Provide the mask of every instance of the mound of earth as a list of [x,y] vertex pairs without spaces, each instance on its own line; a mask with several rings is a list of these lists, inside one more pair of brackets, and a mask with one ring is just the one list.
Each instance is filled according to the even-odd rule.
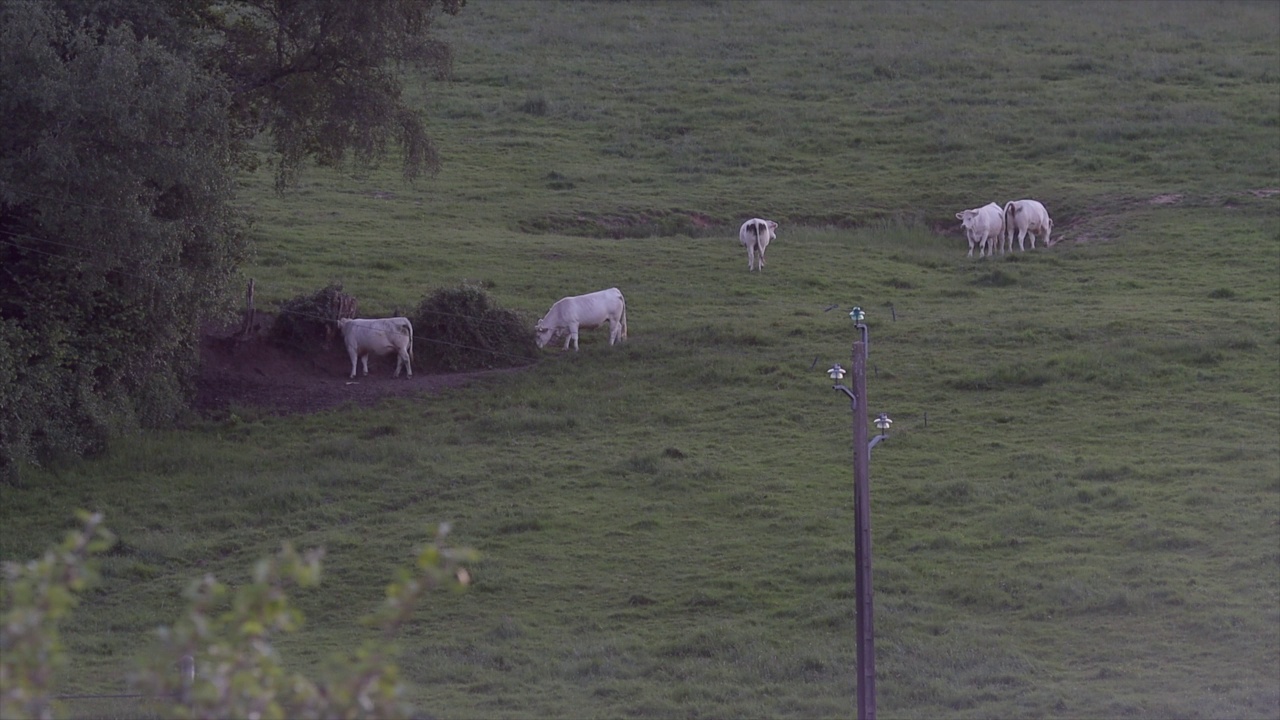
[[203,415],[214,415],[233,406],[251,406],[282,415],[310,413],[348,405],[370,406],[387,397],[410,396],[463,386],[477,378],[518,371],[522,368],[436,374],[416,370],[413,378],[392,378],[395,365],[394,357],[369,359],[369,376],[359,375],[353,380],[349,378],[350,364],[345,352],[336,341],[330,349],[310,357],[302,356],[271,343],[262,328],[269,327],[272,317],[259,312],[254,330],[245,338],[236,337],[237,327],[207,327],[201,337],[201,368],[197,381],[195,407]]

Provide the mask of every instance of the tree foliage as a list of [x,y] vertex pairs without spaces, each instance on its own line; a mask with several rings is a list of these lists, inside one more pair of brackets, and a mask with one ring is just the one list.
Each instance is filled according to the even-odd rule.
[[53,700],[55,676],[67,663],[59,638],[59,626],[77,603],[78,594],[98,580],[96,569],[89,559],[93,554],[104,550],[114,542],[113,536],[103,528],[101,514],[80,513],[81,528],[69,533],[63,543],[45,552],[43,556],[25,564],[5,563],[0,593],[0,718],[53,718],[55,709]]
[[208,55],[228,81],[233,99],[233,121],[245,137],[266,130],[274,140],[278,152],[277,183],[283,185],[292,181],[308,157],[322,164],[341,163],[350,151],[358,163],[368,164],[382,156],[393,141],[401,148],[406,179],[437,170],[440,160],[419,113],[403,103],[400,74],[406,68],[431,71],[440,78],[450,75],[453,60],[448,46],[428,34],[438,13],[458,14],[466,0],[380,0],[376,2],[351,2],[347,0],[245,0],[233,3],[210,3],[204,11],[205,27],[213,36]]
[[77,0],[0,0],[0,476],[12,475],[17,461],[39,461],[58,453],[89,454],[117,433],[173,421],[190,393],[201,323],[228,307],[238,266],[247,255],[246,220],[234,209],[235,173],[257,159],[251,140],[266,138],[280,188],[289,184],[308,160],[322,164],[373,163],[394,146],[402,148],[406,178],[436,169],[438,158],[421,116],[401,99],[401,72],[411,67],[448,74],[450,54],[429,32],[439,13],[458,13],[465,0]]
[[[413,718],[397,673],[395,638],[416,612],[426,593],[438,589],[462,590],[470,581],[464,563],[474,560],[474,552],[447,546],[448,524],[436,526],[432,539],[418,551],[413,568],[404,568],[388,587],[385,603],[365,621],[377,634],[349,652],[332,657],[325,672],[315,679],[286,670],[272,642],[277,635],[297,631],[305,618],[289,601],[289,589],[319,584],[323,552],[318,549],[300,553],[287,543],[276,556],[258,561],[250,581],[233,589],[207,574],[187,590],[188,609],[174,626],[158,628],[157,645],[128,680],[143,695],[172,698],[167,715],[179,718]],[[0,604],[0,717],[46,719],[59,715],[55,697],[59,672],[67,663],[58,639],[58,627],[75,606],[77,595],[97,581],[94,555],[109,547],[114,537],[102,527],[102,515],[81,513],[82,526],[39,559],[23,564],[5,563]],[[187,665],[175,673],[175,660]]]
[[218,79],[151,40],[137,38],[129,29],[78,26],[44,3],[5,3],[0,21],[0,116],[4,129],[0,136],[0,428],[6,460],[61,451],[84,453],[100,448],[111,435],[144,424],[167,423],[181,409],[196,357],[196,341],[200,320],[217,306],[246,250],[241,220],[233,209],[232,146],[226,114],[230,98]]

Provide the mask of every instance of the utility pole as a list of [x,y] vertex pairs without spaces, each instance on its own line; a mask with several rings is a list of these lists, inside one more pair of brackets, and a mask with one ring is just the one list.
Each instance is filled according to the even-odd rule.
[[852,389],[839,383],[845,372],[838,363],[827,372],[836,383],[833,388],[846,394],[851,401],[853,438],[854,507],[855,514],[854,543],[856,572],[855,583],[856,610],[857,720],[876,720],[876,704],[872,572],[869,462],[871,450],[878,443],[888,438],[887,433],[892,420],[882,412],[874,422],[881,433],[868,441],[867,414],[866,371],[869,343],[867,326],[863,324],[864,312],[856,306],[849,314],[860,334],[851,347]]
[[868,442],[866,395],[866,379],[867,343],[865,339],[865,326],[862,325],[864,336],[852,344],[852,381],[856,407],[853,412],[853,454],[855,527],[856,601],[857,669],[858,675],[857,690],[858,720],[875,720],[876,710],[871,537],[870,519],[869,460],[871,449]]

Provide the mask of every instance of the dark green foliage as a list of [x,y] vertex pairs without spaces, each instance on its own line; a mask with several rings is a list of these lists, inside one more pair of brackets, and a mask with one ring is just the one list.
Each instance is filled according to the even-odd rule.
[[425,366],[447,371],[457,371],[517,366],[531,363],[536,356],[537,348],[531,324],[520,317],[515,311],[498,308],[483,288],[472,284],[463,284],[457,287],[440,289],[421,302],[411,318],[414,326],[414,358]]
[[245,250],[240,220],[229,204],[233,188],[227,161],[231,141],[224,118],[228,99],[218,82],[193,64],[118,27],[75,26],[43,3],[8,3],[0,15],[0,76],[22,82],[6,82],[0,95],[0,264],[0,472],[10,471],[15,460],[44,460],[60,452],[83,453],[100,449],[112,434],[168,422],[183,408],[189,378],[197,360],[195,339],[202,321],[216,309]]
[[334,318],[333,310],[335,298],[342,296],[342,284],[337,281],[309,295],[300,295],[281,303],[279,312],[271,326],[268,335],[272,342],[301,354],[310,355],[320,352],[332,334],[327,330]]

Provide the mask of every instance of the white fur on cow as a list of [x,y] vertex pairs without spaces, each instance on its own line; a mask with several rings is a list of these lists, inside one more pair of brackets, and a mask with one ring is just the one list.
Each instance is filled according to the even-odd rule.
[[404,317],[376,319],[341,319],[337,321],[351,364],[351,379],[356,377],[358,359],[363,359],[363,375],[368,376],[368,358],[370,354],[378,355],[397,354],[397,362],[393,377],[398,377],[403,365],[408,377],[412,377],[411,359],[413,330],[410,320]]
[[993,202],[979,208],[969,209],[956,213],[956,218],[962,221],[969,244],[968,256],[972,257],[975,246],[979,249],[979,257],[986,255],[993,255],[996,247],[1000,244],[1004,230],[1004,212],[1000,206]]
[[1053,224],[1043,204],[1030,198],[1006,203],[1003,213],[1004,217],[1005,244],[1011,251],[1013,239],[1016,233],[1020,252],[1025,249],[1024,242],[1029,234],[1031,241],[1031,248],[1034,250],[1038,235],[1043,241],[1046,248],[1051,246],[1050,236]]
[[546,315],[538,321],[536,328],[536,341],[539,348],[545,347],[555,336],[566,335],[563,349],[567,350],[571,342],[578,351],[579,328],[593,329],[609,322],[610,328],[610,346],[627,338],[627,325],[625,299],[619,289],[615,287],[587,294],[562,298],[554,303]]
[[747,248],[749,271],[762,270],[765,263],[765,252],[770,242],[776,239],[776,230],[778,223],[760,218],[752,218],[744,223],[740,229],[740,242]]

